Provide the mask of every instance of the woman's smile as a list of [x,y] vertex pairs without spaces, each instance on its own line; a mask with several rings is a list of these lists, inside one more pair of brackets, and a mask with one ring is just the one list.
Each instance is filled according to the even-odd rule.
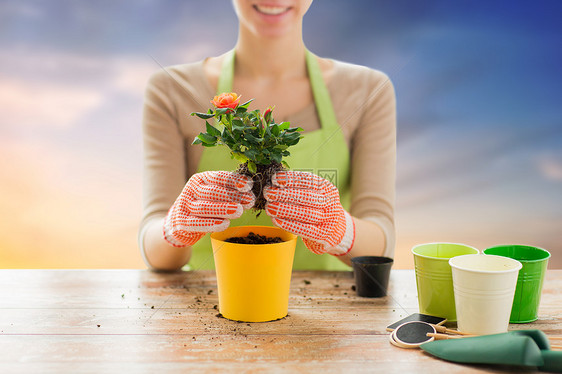
[[253,4],[252,7],[260,19],[264,22],[272,24],[276,24],[288,19],[289,15],[293,13],[294,8],[291,6],[290,6],[271,3],[267,4]]
[[274,16],[280,15],[284,13],[285,13],[291,9],[290,7],[277,6],[259,5],[253,5],[253,8],[260,13],[267,15]]

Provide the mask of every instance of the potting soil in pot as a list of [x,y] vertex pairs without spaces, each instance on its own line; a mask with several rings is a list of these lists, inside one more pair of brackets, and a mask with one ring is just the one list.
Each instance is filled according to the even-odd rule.
[[280,243],[284,241],[279,237],[269,237],[257,234],[250,232],[247,236],[243,237],[233,237],[225,239],[226,242],[241,244],[265,244]]

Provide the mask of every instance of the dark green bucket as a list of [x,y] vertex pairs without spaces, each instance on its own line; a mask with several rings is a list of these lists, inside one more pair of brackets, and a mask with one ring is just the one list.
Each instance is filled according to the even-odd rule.
[[497,255],[511,258],[520,261],[523,266],[519,272],[512,309],[510,317],[510,323],[525,323],[532,322],[538,319],[538,312],[544,277],[550,256],[549,252],[541,248],[524,245],[500,245],[485,249],[483,253],[489,255]]

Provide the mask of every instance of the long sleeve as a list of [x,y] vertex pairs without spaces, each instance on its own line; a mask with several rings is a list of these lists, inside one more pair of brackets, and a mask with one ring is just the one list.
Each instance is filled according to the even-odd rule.
[[336,71],[332,80],[328,85],[340,125],[349,145],[351,154],[351,206],[350,213],[355,217],[376,223],[384,231],[386,243],[384,255],[390,257],[394,256],[395,234],[394,216],[396,167],[396,105],[394,89],[391,81],[385,74],[379,71],[360,66],[336,62]]
[[180,192],[186,180],[185,159],[185,142],[180,130],[177,118],[177,112],[170,95],[171,89],[171,80],[164,71],[159,71],[151,77],[148,83],[145,96],[145,102],[143,116],[143,144],[144,148],[143,173],[143,222],[155,216],[159,217],[164,216],[171,205]]
[[386,243],[384,255],[390,257],[394,256],[395,236],[394,215],[395,193],[396,148],[396,109],[394,89],[390,80],[386,75],[379,73],[373,77],[373,87],[365,105],[366,109],[362,115],[360,123],[357,127],[352,139],[351,192],[352,198],[351,213],[356,216],[375,223],[379,225],[385,234]]

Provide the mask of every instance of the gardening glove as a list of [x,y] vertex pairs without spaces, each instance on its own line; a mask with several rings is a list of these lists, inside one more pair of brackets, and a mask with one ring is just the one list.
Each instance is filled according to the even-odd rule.
[[350,214],[345,211],[340,202],[339,193],[336,187],[328,181],[311,173],[296,171],[280,171],[273,176],[272,185],[264,188],[264,195],[267,202],[265,210],[275,225],[302,237],[304,243],[309,250],[317,254],[328,253],[332,255],[340,256],[349,252],[353,245],[355,237],[355,224]]
[[166,217],[163,229],[165,240],[175,247],[182,247],[194,244],[208,232],[224,231],[228,227],[231,219],[240,217],[244,210],[251,208],[254,204],[255,198],[251,190],[253,183],[250,177],[226,171],[208,171],[195,174],[189,179],[180,195],[170,209]]

